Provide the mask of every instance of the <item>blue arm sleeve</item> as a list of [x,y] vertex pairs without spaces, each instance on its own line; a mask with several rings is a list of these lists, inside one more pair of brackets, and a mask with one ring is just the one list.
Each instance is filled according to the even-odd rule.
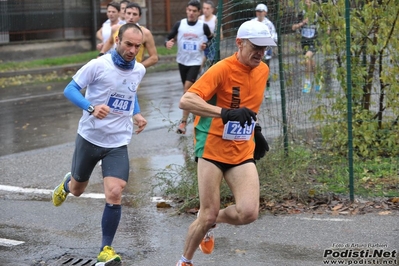
[[83,109],[83,110],[87,110],[91,103],[84,97],[80,91],[82,89],[73,79],[66,87],[64,90],[64,96],[77,106]]
[[133,114],[133,115],[137,114],[141,112],[140,109],[139,103],[138,101],[138,97],[136,93],[135,100]]

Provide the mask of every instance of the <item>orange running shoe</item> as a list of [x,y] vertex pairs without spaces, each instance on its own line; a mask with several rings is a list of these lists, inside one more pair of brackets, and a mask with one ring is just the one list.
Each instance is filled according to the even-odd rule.
[[208,230],[208,231],[202,240],[199,246],[200,250],[205,254],[210,254],[213,252],[214,248],[214,242],[215,242],[214,238],[214,234],[213,230],[216,226],[216,224],[214,224],[211,229]]
[[177,132],[179,134],[185,134],[186,132],[186,126],[187,122],[185,121],[181,121],[178,127]]

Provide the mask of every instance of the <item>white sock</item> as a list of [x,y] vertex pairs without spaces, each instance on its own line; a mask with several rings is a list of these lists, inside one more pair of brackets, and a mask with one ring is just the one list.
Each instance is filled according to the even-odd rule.
[[181,259],[181,261],[188,263],[192,263],[192,260],[190,260],[186,259],[182,254]]

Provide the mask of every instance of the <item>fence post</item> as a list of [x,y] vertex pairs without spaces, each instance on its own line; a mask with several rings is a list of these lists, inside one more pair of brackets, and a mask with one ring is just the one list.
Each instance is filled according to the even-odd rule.
[[223,0],[219,0],[218,3],[217,16],[216,35],[215,50],[215,54],[214,63],[220,61],[220,48],[221,28],[222,22],[223,4]]
[[352,84],[351,73],[351,53],[350,49],[351,45],[350,22],[350,5],[349,0],[345,0],[345,11],[346,33],[346,52],[347,82],[347,109],[348,139],[348,161],[349,183],[350,201],[353,202],[354,200],[354,186],[353,165],[353,143],[352,120],[352,89],[351,82]]
[[279,72],[280,87],[281,101],[282,114],[283,124],[283,136],[284,148],[284,152],[287,157],[288,154],[288,137],[287,122],[286,107],[285,86],[285,82],[283,64],[282,54],[281,37],[281,29],[280,8],[280,1],[277,1],[277,31],[278,37],[277,46],[278,50]]

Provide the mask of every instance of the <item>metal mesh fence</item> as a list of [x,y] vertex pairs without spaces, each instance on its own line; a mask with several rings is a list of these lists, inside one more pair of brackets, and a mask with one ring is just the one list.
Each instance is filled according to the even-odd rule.
[[[277,153],[283,151],[286,157],[302,159],[306,157],[305,166],[310,192],[316,189],[348,195],[352,197],[399,196],[399,171],[398,167],[399,143],[398,129],[399,105],[398,98],[399,88],[397,84],[398,74],[398,21],[399,7],[390,1],[327,1],[288,0],[284,1],[267,1],[268,12],[267,16],[274,24],[278,33],[279,46],[273,49],[273,54],[270,63],[270,86],[266,89],[260,119],[265,135],[272,147],[265,160]],[[255,18],[255,7],[260,2],[250,1],[220,1],[217,10],[218,26],[223,32],[223,38],[214,38],[211,48],[222,59],[236,52],[235,38],[238,27],[245,21]],[[314,29],[317,34],[315,38],[310,42],[303,37],[312,35]],[[208,60],[205,65],[209,68],[213,62]]]

